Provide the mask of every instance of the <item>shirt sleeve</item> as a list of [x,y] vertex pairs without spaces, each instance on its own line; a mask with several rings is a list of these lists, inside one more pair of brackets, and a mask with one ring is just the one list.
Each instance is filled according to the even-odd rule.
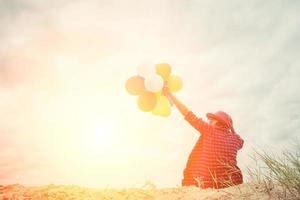
[[185,116],[185,120],[187,121],[197,130],[203,135],[207,135],[212,132],[212,126],[211,126],[206,122],[201,119],[203,118],[198,118],[193,112],[189,111]]

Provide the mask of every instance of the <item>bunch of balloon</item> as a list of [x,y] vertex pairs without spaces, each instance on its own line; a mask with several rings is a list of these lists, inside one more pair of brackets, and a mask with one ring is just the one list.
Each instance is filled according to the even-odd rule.
[[165,117],[169,116],[171,113],[171,105],[168,99],[162,94],[162,90],[165,84],[169,88],[171,92],[176,92],[181,89],[183,84],[181,79],[177,76],[172,76],[171,73],[172,69],[170,65],[166,63],[161,63],[154,65],[140,65],[137,69],[137,75],[130,78],[126,81],[126,88],[129,94],[133,95],[138,96],[138,106],[142,111],[146,112],[150,112],[155,115]]

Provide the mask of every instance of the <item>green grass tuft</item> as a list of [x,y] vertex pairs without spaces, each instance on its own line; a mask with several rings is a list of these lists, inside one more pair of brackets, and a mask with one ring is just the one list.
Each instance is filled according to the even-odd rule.
[[270,195],[272,195],[272,191],[275,186],[282,188],[282,193],[280,196],[287,199],[300,199],[300,148],[297,148],[296,151],[283,151],[279,156],[269,153],[265,151],[256,151],[255,154],[252,158],[256,163],[256,168],[248,168],[248,174],[250,177],[251,181],[263,186],[266,192]]

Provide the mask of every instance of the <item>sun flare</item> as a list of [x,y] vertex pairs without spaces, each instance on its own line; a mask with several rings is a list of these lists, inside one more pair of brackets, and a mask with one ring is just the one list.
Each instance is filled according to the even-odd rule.
[[116,134],[115,130],[112,125],[112,124],[106,122],[104,123],[100,121],[99,122],[99,123],[92,125],[88,126],[84,134],[84,139],[85,147],[94,153],[102,153],[107,151],[111,149],[113,146],[116,139],[115,134]]

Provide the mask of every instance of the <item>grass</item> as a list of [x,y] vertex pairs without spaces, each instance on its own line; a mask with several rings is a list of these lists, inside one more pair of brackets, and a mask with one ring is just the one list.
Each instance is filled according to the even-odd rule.
[[[235,186],[219,190],[210,189],[206,190],[202,190],[196,187],[187,187],[167,188],[158,189],[151,181],[147,181],[141,188],[115,189],[91,189],[74,186],[58,186],[54,185],[35,187],[24,187],[20,185],[0,186],[0,199],[75,199],[88,199],[92,200],[96,199],[113,200],[128,200],[143,199],[147,200],[178,199],[186,200],[193,199],[281,199],[300,199],[300,149],[299,147],[294,151],[284,151],[279,155],[273,154],[262,150],[256,151],[252,157],[256,166],[249,167],[247,175],[250,177],[246,183],[236,186],[232,182],[230,178],[228,181],[228,186]],[[198,183],[201,185],[200,178]]]
[[[277,155],[271,154],[265,151],[256,151],[252,158],[256,164],[256,168],[248,168],[248,174],[250,177],[250,182],[255,183],[263,187],[266,193],[267,192],[271,198],[275,195],[280,199],[300,199],[300,149],[299,147],[294,151],[290,151],[286,150],[281,153],[281,155]],[[274,194],[273,189],[277,187],[276,194]],[[277,189],[280,188],[280,190]]]

